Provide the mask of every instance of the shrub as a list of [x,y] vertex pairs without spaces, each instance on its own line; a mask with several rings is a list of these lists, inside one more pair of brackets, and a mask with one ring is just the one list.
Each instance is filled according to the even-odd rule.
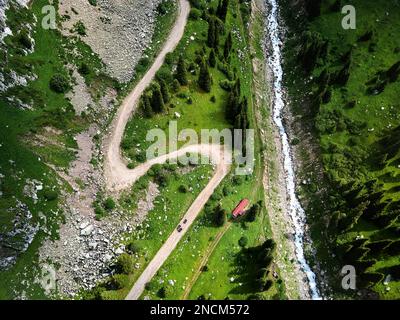
[[136,72],[139,73],[144,73],[146,70],[150,62],[149,58],[147,57],[142,57],[138,62],[136,66]]
[[129,277],[125,274],[116,274],[112,276],[109,283],[113,290],[119,290],[124,288],[128,286],[129,284]]
[[78,71],[81,75],[86,75],[90,73],[90,69],[88,65],[86,63],[82,63],[79,68]]
[[146,153],[144,152],[142,152],[137,154],[136,153],[135,158],[137,161],[142,163],[146,161]]
[[74,27],[75,33],[76,31],[79,35],[83,36],[86,36],[86,28],[82,21],[79,21],[75,23]]
[[110,197],[109,197],[104,201],[103,205],[105,209],[109,211],[115,209],[116,205],[114,200]]
[[244,236],[240,238],[238,242],[239,246],[243,248],[247,246],[248,242],[248,238],[245,236]]
[[193,8],[190,10],[189,19],[194,20],[198,20],[201,16],[202,14],[200,10],[195,8]]
[[163,80],[167,83],[171,83],[173,80],[173,76],[169,67],[167,64],[165,64],[157,71],[156,76],[156,78],[159,80]]
[[147,282],[145,286],[145,289],[148,291],[154,291],[156,288],[156,283],[153,281],[149,281],[151,282]]
[[135,167],[135,163],[131,162],[129,164],[128,162],[127,168],[130,169],[134,169]]
[[223,188],[223,194],[225,197],[231,194],[232,193],[232,189],[231,186],[227,185],[226,184]]
[[65,75],[61,74],[58,73],[53,75],[50,81],[50,88],[54,91],[58,93],[64,93],[68,91],[70,87],[69,82],[69,80]]
[[25,30],[24,30],[20,32],[18,36],[18,41],[23,47],[27,49],[31,49],[32,47],[32,43],[30,39],[27,31]]
[[229,81],[228,79],[224,79],[220,81],[219,84],[222,89],[226,91],[231,91],[235,83],[234,81]]
[[105,216],[105,212],[103,208],[98,205],[95,208],[95,213],[97,220],[98,220]]
[[171,8],[173,4],[170,0],[165,0],[161,2],[160,2],[157,8],[157,12],[161,15],[165,15]]
[[140,252],[141,248],[141,247],[137,242],[133,241],[132,241],[128,243],[126,247],[129,252],[133,254],[136,254]]
[[92,6],[96,6],[97,4],[97,0],[89,0],[89,2]]
[[214,209],[214,221],[216,226],[218,227],[222,227],[225,223],[227,219],[227,214],[225,210],[219,205]]
[[178,80],[177,79],[173,79],[175,80],[172,83],[172,88],[171,88],[173,92],[177,93],[178,92],[180,88],[180,84]]
[[293,138],[291,142],[292,145],[295,146],[299,144],[300,143],[300,139],[298,138]]
[[48,201],[53,201],[57,199],[58,198],[58,194],[57,191],[52,190],[48,189],[46,189],[43,194],[44,198]]
[[131,255],[127,254],[128,253],[123,253],[118,257],[116,265],[118,272],[129,275],[130,274],[134,271],[134,261]]
[[183,193],[187,193],[188,192],[188,188],[184,185],[180,185],[179,188],[179,192]]

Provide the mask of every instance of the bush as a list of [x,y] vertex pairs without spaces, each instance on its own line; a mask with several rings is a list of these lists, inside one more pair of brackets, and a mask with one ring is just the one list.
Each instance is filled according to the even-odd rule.
[[92,6],[96,6],[97,4],[97,0],[89,0],[89,2]]
[[75,23],[74,27],[75,33],[76,31],[79,35],[83,36],[86,36],[86,28],[82,21],[79,21]]
[[178,80],[177,79],[173,79],[175,80],[172,83],[172,88],[171,88],[174,93],[177,93],[178,92],[180,88],[180,84]]
[[18,41],[23,47],[27,49],[31,49],[32,47],[32,43],[27,31],[25,30],[24,30],[20,32],[18,36]]
[[104,201],[103,205],[105,209],[109,211],[115,209],[116,205],[114,200],[110,197],[109,197]]
[[291,145],[295,146],[299,144],[300,143],[300,139],[298,138],[293,138],[291,142]]
[[137,154],[136,153],[135,158],[137,161],[142,163],[146,161],[146,153],[144,152],[142,152]]
[[248,238],[245,236],[244,236],[240,238],[238,242],[239,246],[243,248],[247,246],[248,242]]
[[226,222],[227,218],[227,214],[225,210],[219,205],[214,209],[213,215],[214,213],[214,222],[217,227],[222,227]]
[[202,15],[201,11],[195,8],[193,8],[190,10],[189,19],[194,20],[198,20],[201,16]]
[[156,76],[156,78],[159,80],[163,80],[167,83],[172,83],[173,81],[173,76],[169,67],[167,64],[165,64],[157,71]]
[[188,188],[184,185],[180,185],[179,188],[179,192],[183,193],[187,193],[188,192]]
[[171,66],[175,61],[175,56],[173,52],[168,52],[165,57],[165,58],[164,62],[168,65]]
[[231,91],[235,83],[235,81],[229,81],[228,79],[224,79],[219,82],[220,87],[224,90],[227,91]]
[[222,191],[224,196],[226,197],[227,196],[231,194],[232,193],[232,189],[231,186],[227,185],[223,187],[223,191]]
[[129,284],[129,277],[125,274],[116,274],[112,276],[109,283],[113,290],[119,290],[124,288],[128,286]]
[[61,74],[54,74],[51,79],[50,82],[50,88],[54,91],[58,93],[64,93],[68,91],[70,87],[69,82],[69,80],[65,75]]
[[146,70],[150,62],[149,58],[147,57],[142,57],[138,62],[136,66],[136,72],[139,73],[144,73]]
[[47,189],[46,189],[43,194],[44,198],[48,201],[53,201],[57,199],[58,197],[58,192],[53,190]]
[[81,75],[88,75],[90,73],[90,69],[88,65],[86,63],[82,63],[79,68],[78,71]]
[[131,255],[127,254],[128,253],[124,253],[120,255],[117,260],[116,267],[119,273],[122,273],[127,275],[131,274],[134,270],[134,261]]
[[126,247],[129,252],[133,254],[136,254],[140,252],[141,248],[141,246],[137,243],[133,241],[132,241],[128,243]]
[[165,0],[161,2],[160,2],[157,8],[157,12],[161,15],[165,15],[172,7],[173,3],[169,0]]
[[148,291],[153,291],[155,290],[157,286],[155,282],[153,281],[149,281],[151,282],[147,282],[145,286],[145,289]]

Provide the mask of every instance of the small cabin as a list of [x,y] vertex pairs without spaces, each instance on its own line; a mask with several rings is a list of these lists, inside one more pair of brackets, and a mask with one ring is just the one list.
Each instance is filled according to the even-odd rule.
[[249,204],[249,200],[248,199],[244,199],[240,201],[240,202],[235,208],[232,212],[232,214],[235,219],[239,217],[244,215]]

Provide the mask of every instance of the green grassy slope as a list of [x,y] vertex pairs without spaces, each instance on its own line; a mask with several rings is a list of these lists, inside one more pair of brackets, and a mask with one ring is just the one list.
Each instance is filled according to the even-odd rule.
[[[311,183],[301,188],[301,194],[310,199],[308,209],[312,224],[312,231],[318,251],[318,256],[330,276],[330,289],[339,296],[359,297],[354,292],[342,290],[339,270],[346,264],[355,265],[358,276],[357,286],[364,297],[377,295],[382,298],[400,298],[399,265],[400,260],[399,231],[399,192],[400,182],[398,160],[400,155],[399,144],[400,107],[398,99],[400,88],[399,76],[400,72],[400,6],[397,1],[311,1],[307,12],[287,1],[281,1],[285,18],[290,30],[286,48],[286,79],[294,114],[299,115],[305,131],[310,130],[314,135],[320,150],[319,160],[323,165],[323,180],[306,171],[310,169],[312,161],[306,151],[302,153],[308,166],[300,174],[306,178],[311,177]],[[343,30],[341,23],[343,16],[340,11],[345,4],[354,5],[357,15],[356,30]],[[391,282],[385,285],[383,280],[390,274],[392,278]],[[300,149],[307,149],[306,145],[300,143]],[[296,10],[300,10],[301,14],[295,17]]]
[[[6,12],[7,24],[14,34],[4,39],[5,45],[0,48],[0,71],[6,75],[5,84],[10,83],[8,73],[13,70],[19,75],[35,74],[35,78],[27,81],[27,86],[16,86],[0,93],[0,236],[0,254],[2,258],[15,254],[24,242],[23,236],[10,233],[15,229],[15,217],[21,215],[21,226],[41,227],[31,244],[24,253],[18,255],[17,263],[11,268],[0,271],[0,299],[12,299],[24,291],[29,298],[46,298],[41,285],[34,280],[42,272],[37,265],[37,253],[42,241],[46,238],[57,238],[58,225],[63,222],[63,213],[59,208],[62,203],[62,191],[72,191],[48,165],[54,166],[61,170],[66,170],[75,156],[73,149],[78,148],[74,136],[106,115],[99,115],[97,108],[90,108],[88,112],[77,116],[70,102],[63,93],[57,93],[50,89],[50,78],[57,73],[62,74],[71,80],[71,69],[73,65],[78,69],[85,65],[87,70],[82,74],[94,101],[98,102],[108,87],[115,88],[122,97],[124,93],[119,84],[104,73],[104,65],[97,55],[75,34],[65,38],[58,30],[47,30],[40,27],[43,18],[42,7],[49,4],[47,0],[33,0],[28,8],[21,8],[11,3],[10,9]],[[174,2],[168,1],[167,13],[157,15],[152,47],[146,50],[149,62],[153,59],[165,37],[164,31],[169,29],[173,23],[176,13],[176,6]],[[43,183],[43,190],[37,192],[38,198],[36,202],[23,192],[28,180]],[[55,133],[50,137],[54,144],[34,144],[36,134],[49,136],[46,127]],[[32,28],[31,36],[34,40],[34,51],[25,54],[26,48],[33,44],[24,35],[29,33],[26,23],[30,23]],[[32,107],[28,109],[19,108],[19,101]],[[57,16],[57,24],[67,18]],[[135,71],[140,76],[140,67]],[[52,3],[57,7],[58,1]],[[38,20],[35,24],[34,14]],[[57,196],[54,200],[54,191]]]
[[[254,203],[264,198],[262,186],[260,157],[257,151],[256,169],[253,175],[241,178],[231,175],[219,186],[207,205],[187,234],[149,285],[143,296],[149,296],[153,299],[196,299],[200,297],[212,299],[222,299],[228,296],[233,298],[242,299],[258,293],[257,297],[269,298],[282,294],[282,286],[274,281],[272,289],[263,292],[258,289],[255,279],[247,278],[246,274],[251,274],[250,262],[243,260],[241,264],[237,262],[245,257],[247,250],[240,247],[237,243],[242,236],[248,239],[248,248],[259,245],[271,235],[264,207],[255,222],[228,223],[222,227],[217,227],[213,222],[214,207],[219,203],[226,212],[230,212],[241,199],[247,197]],[[217,68],[209,68],[213,81],[210,93],[199,90],[197,81],[199,73],[198,56],[208,57],[210,50],[206,45],[209,24],[203,19],[193,17],[213,14],[208,8],[217,8],[218,1],[211,1],[208,7],[203,1],[194,2],[191,16],[180,44],[167,60],[158,76],[172,83],[173,79],[173,70],[180,53],[184,56],[186,64],[192,72],[188,72],[189,85],[180,87],[178,93],[171,92],[172,97],[166,106],[166,112],[147,117],[140,110],[129,122],[122,145],[126,155],[132,162],[132,166],[143,160],[143,154],[149,144],[143,144],[148,129],[156,127],[167,131],[169,122],[174,119],[178,121],[178,130],[189,127],[199,133],[201,129],[219,129],[228,128],[232,126],[226,118],[227,102],[229,90],[223,90],[219,84],[226,79],[233,80],[231,74],[240,79],[242,96],[247,97],[252,106],[252,69],[247,32],[244,22],[249,20],[250,8],[249,2],[231,0],[224,27],[225,32],[220,35]],[[233,30],[233,48],[227,63],[229,72],[223,71],[223,46],[228,33]],[[207,264],[207,272],[202,272],[198,278],[193,278],[206,255],[210,255]],[[248,107],[248,116],[250,127],[254,127],[253,107]],[[192,286],[189,294],[185,293],[187,286]],[[255,148],[259,148],[258,140]],[[210,246],[215,249],[210,252]],[[272,271],[268,278],[272,278]]]

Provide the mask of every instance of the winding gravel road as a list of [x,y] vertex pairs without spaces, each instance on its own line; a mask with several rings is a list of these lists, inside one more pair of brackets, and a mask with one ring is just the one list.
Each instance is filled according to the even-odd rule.
[[224,148],[218,145],[206,144],[190,145],[165,155],[153,159],[132,169],[127,169],[127,164],[122,155],[120,149],[121,140],[127,123],[132,113],[136,110],[139,99],[144,91],[152,81],[156,73],[163,63],[167,53],[173,51],[179,42],[183,35],[190,9],[189,1],[185,0],[179,0],[179,14],[174,26],[163,48],[158,56],[152,66],[134,89],[126,98],[119,109],[113,122],[110,136],[106,143],[105,176],[108,190],[112,192],[117,192],[129,187],[142,176],[155,164],[161,164],[165,162],[169,159],[176,159],[188,153],[197,153],[208,157],[216,167],[213,177],[192,204],[182,219],[182,221],[186,219],[186,223],[180,223],[185,228],[179,233],[176,229],[169,237],[137,280],[130,292],[126,298],[128,300],[135,300],[139,298],[143,291],[147,282],[149,282],[165,261],[185,234],[217,187],[229,171],[231,160],[231,153],[226,151]]
[[[155,60],[152,66],[133,90],[124,100],[117,113],[111,126],[111,133],[106,144],[105,173],[107,188],[111,191],[119,191],[131,185],[137,180],[136,176],[139,172],[139,170],[132,171],[127,168],[127,163],[123,158],[120,150],[120,146],[126,125],[131,115],[136,109],[140,98],[145,89],[148,87],[154,78],[156,73],[163,64],[166,54],[174,50],[183,35],[187,20],[190,10],[190,6],[188,0],[179,0],[179,12],[178,17],[168,38],[164,46]],[[147,166],[142,166],[143,171]]]

